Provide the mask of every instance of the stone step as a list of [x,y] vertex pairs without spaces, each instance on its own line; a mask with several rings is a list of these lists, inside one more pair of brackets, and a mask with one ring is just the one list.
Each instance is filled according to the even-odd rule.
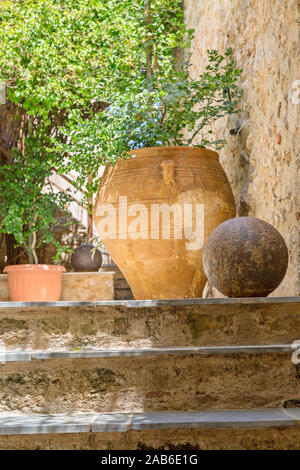
[[209,410],[190,412],[128,413],[103,413],[97,414],[81,413],[46,415],[28,415],[16,414],[0,415],[0,449],[7,449],[99,449],[140,449],[144,450],[151,449],[219,449],[223,448],[242,449],[252,448],[255,441],[255,448],[282,448],[297,449],[299,445],[300,431],[300,408],[290,408],[289,409]]
[[171,412],[137,413],[69,413],[24,415],[26,414],[0,414],[0,435],[23,434],[39,434],[101,432],[125,432],[130,430],[188,428],[253,428],[283,426],[294,426],[300,424],[300,408],[276,409],[258,409],[208,410],[189,412]]
[[124,300],[133,299],[133,296],[131,290],[128,288],[115,288],[115,299],[118,300]]
[[15,302],[0,302],[0,345],[9,350],[54,349],[81,349],[87,346],[91,349],[111,348],[213,346],[251,345],[256,344],[289,344],[298,339],[297,335],[300,330],[300,297],[285,297],[283,298],[218,299],[197,299],[142,301],[70,302],[29,303]]
[[60,350],[24,350],[26,351],[16,350],[0,351],[0,364],[11,362],[30,362],[37,359],[43,360],[52,359],[72,359],[81,358],[85,359],[94,358],[117,357],[158,356],[168,355],[172,356],[177,355],[204,355],[227,354],[254,354],[275,353],[288,352],[292,353],[298,347],[291,344],[287,345],[257,345],[235,346],[192,347],[158,348],[128,348],[93,350],[74,350],[70,351]]
[[292,348],[288,345],[269,345],[248,347],[178,348],[100,351],[16,351],[2,354],[1,359],[7,362],[0,364],[0,412],[44,413],[75,412],[129,412],[179,410],[183,411],[207,409],[246,408],[269,408],[282,406],[286,403],[300,404],[299,370],[292,362]]

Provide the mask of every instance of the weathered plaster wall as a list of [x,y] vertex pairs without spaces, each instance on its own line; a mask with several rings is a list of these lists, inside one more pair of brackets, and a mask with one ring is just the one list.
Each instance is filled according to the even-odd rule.
[[[185,0],[186,21],[189,28],[195,28],[195,38],[192,43],[192,64],[191,72],[194,76],[201,71],[207,60],[207,49],[215,48],[222,52],[229,46],[233,48],[237,65],[244,70],[241,80],[241,86],[244,93],[241,103],[241,113],[236,117],[220,121],[214,128],[216,137],[227,139],[228,145],[220,152],[220,160],[227,174],[233,189],[238,209],[238,215],[246,215],[258,217],[274,225],[281,233],[285,239],[289,249],[290,260],[287,274],[283,282],[272,295],[300,295],[300,288],[298,278],[299,261],[300,195],[300,121],[299,116],[300,100],[295,87],[300,79],[300,54],[299,43],[300,21],[300,0]],[[238,128],[244,125],[237,135],[230,135],[230,129]]]

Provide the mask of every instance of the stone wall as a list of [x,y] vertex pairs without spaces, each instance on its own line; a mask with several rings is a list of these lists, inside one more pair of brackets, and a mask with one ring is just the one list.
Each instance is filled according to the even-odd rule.
[[299,450],[300,427],[271,427],[273,428],[231,429],[167,429],[135,430],[124,432],[80,433],[52,434],[12,435],[0,436],[0,450],[93,450],[97,451],[106,450],[140,450],[144,451],[151,450],[172,451],[176,450],[189,451],[195,450],[199,451],[208,450]]
[[[207,49],[215,48],[222,52],[228,47],[233,48],[237,66],[244,70],[240,82],[244,94],[241,103],[241,112],[238,116],[220,121],[214,128],[215,137],[227,139],[228,144],[220,153],[220,160],[227,174],[235,196],[239,215],[246,215],[258,217],[274,225],[284,237],[289,249],[289,267],[285,279],[273,295],[277,296],[300,295],[299,277],[300,169],[299,161],[300,151],[299,116],[300,104],[295,87],[300,79],[300,51],[299,46],[300,0],[184,0],[187,26],[195,29],[195,38],[192,43],[192,75],[197,75],[207,63]],[[239,129],[238,134],[230,135],[230,129]]]

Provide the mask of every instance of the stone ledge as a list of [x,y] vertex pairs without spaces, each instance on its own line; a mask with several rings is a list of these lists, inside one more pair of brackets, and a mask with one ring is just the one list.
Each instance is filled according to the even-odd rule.
[[96,419],[91,423],[91,432],[125,432],[129,430],[131,425],[132,414],[122,413],[103,413],[98,415],[97,415]]
[[292,297],[269,297],[233,298],[212,298],[206,299],[200,298],[182,299],[150,300],[123,300],[83,301],[69,301],[47,302],[12,302],[10,301],[0,302],[0,314],[1,312],[1,308],[19,308],[44,307],[74,307],[89,306],[93,307],[102,306],[115,307],[122,306],[127,308],[164,307],[178,306],[229,305],[250,305],[273,304],[287,304],[300,303],[300,296],[294,296]]
[[238,427],[245,428],[253,427],[290,426],[295,424],[295,419],[288,415],[282,409],[266,409],[264,410],[225,410],[215,411],[211,410],[198,412],[170,413],[166,412],[156,413],[135,413],[132,419],[131,428],[136,430],[147,429],[189,428],[234,428]]
[[72,414],[65,414],[50,415],[0,415],[0,435],[25,434],[40,434],[63,433],[75,433],[90,432],[92,422],[96,419],[96,415],[84,413]]
[[285,344],[281,345],[261,345],[239,346],[203,347],[185,347],[163,348],[130,348],[124,349],[90,350],[69,351],[51,350],[39,351],[41,350],[21,351],[12,351],[0,352],[0,363],[13,362],[30,362],[34,360],[61,359],[92,358],[119,357],[153,356],[162,355],[204,355],[227,354],[256,354],[275,353],[292,352],[294,349],[293,345]]
[[62,350],[87,349],[99,350],[110,348],[184,347],[250,345],[259,344],[263,345],[290,344],[299,339],[296,335],[300,330],[300,297],[291,298],[249,299],[194,299],[163,301],[117,301],[83,302],[31,303],[0,303],[0,340],[7,350]]
[[35,434],[48,434],[101,432],[125,432],[129,430],[187,428],[257,428],[294,426],[299,424],[300,418],[300,409],[262,409],[218,410],[212,410],[196,412],[165,412],[143,413],[103,413],[97,414],[83,413],[47,415],[33,415],[17,414],[0,415],[0,435]]

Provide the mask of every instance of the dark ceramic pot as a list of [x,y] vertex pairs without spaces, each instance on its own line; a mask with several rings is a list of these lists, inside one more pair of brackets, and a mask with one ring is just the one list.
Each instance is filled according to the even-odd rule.
[[102,262],[102,256],[99,250],[95,250],[94,255],[92,251],[94,248],[94,244],[82,244],[82,245],[75,249],[74,253],[72,254],[71,261],[72,265],[76,272],[96,272],[100,269]]

